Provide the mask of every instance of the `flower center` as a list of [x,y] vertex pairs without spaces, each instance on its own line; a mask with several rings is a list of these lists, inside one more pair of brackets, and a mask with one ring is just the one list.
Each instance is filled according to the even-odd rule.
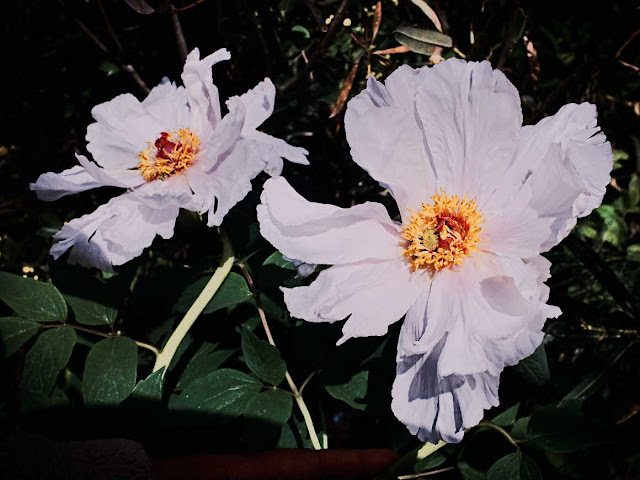
[[199,151],[200,140],[197,135],[188,128],[184,128],[179,130],[171,132],[161,132],[160,136],[153,143],[149,142],[149,147],[138,154],[139,163],[138,167],[146,181],[165,180],[175,174],[182,172],[194,162],[195,157]]
[[424,268],[439,270],[450,265],[462,265],[462,259],[471,254],[479,240],[480,225],[483,221],[481,212],[477,210],[475,200],[460,199],[457,195],[450,197],[443,190],[442,193],[433,195],[431,204],[422,204],[422,210],[416,213],[411,211],[412,215],[408,221],[403,225],[402,236],[409,244],[403,254],[408,258],[413,270]]

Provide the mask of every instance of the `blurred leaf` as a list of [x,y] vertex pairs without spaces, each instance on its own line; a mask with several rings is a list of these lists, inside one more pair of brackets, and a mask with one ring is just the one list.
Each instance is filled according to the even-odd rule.
[[364,410],[366,407],[365,399],[367,392],[369,371],[362,371],[353,376],[348,382],[340,385],[329,385],[325,386],[328,393],[335,398],[344,401],[355,409]]
[[194,411],[216,415],[218,420],[231,420],[245,411],[247,403],[261,391],[262,384],[259,380],[239,371],[228,369],[220,369],[194,381],[170,402],[170,409],[189,412]]
[[308,30],[304,27],[300,25],[296,25],[291,28],[292,33],[293,32],[297,32],[302,34],[305,39],[306,39],[310,38],[310,34]]
[[120,68],[115,64],[109,60],[105,60],[100,64],[99,68],[102,72],[106,73],[107,76],[112,76],[117,74],[120,72]]
[[545,349],[542,343],[534,352],[532,355],[522,360],[515,366],[513,368],[515,372],[528,382],[537,386],[542,385],[548,381],[550,377],[550,374]]
[[150,14],[155,12],[155,9],[150,6],[145,0],[125,0],[126,3],[139,14]]
[[458,462],[457,466],[462,476],[463,480],[486,480],[486,473],[472,467],[468,463],[464,462]]
[[411,2],[420,8],[423,12],[432,22],[438,31],[442,33],[442,28],[441,23],[437,15],[433,9],[423,0],[411,0]]
[[277,251],[272,254],[263,262],[262,266],[273,265],[284,269],[291,270],[297,270],[296,266],[291,262],[284,259],[281,252]]
[[395,30],[394,34],[397,41],[408,48],[413,52],[428,55],[433,53],[435,46],[452,47],[452,41],[451,37],[440,32],[432,30],[428,30],[409,26],[400,26]]
[[595,211],[604,222],[604,228],[601,233],[603,241],[610,243],[618,248],[622,248],[623,244],[626,243],[627,233],[627,226],[623,218],[612,205],[602,205],[595,210]]
[[42,333],[28,352],[25,359],[25,364],[21,384],[22,389],[41,392],[48,396],[53,390],[59,372],[68,362],[76,342],[76,334],[73,328],[66,326],[53,328]]
[[382,20],[382,2],[379,0],[374,7],[374,17],[372,27],[372,32],[371,39],[370,43],[373,44],[378,33]]
[[25,343],[37,333],[40,328],[40,323],[20,317],[4,317],[0,319],[0,337],[2,341],[3,351],[6,358],[11,355],[16,351]]
[[85,404],[96,406],[117,406],[133,391],[136,381],[138,353],[137,346],[133,340],[127,337],[116,337],[102,340],[94,345],[87,356],[83,377],[82,392]]
[[499,426],[503,427],[507,427],[512,425],[515,423],[520,403],[517,404],[509,408],[503,412],[492,419],[491,422]]
[[435,452],[425,458],[419,460],[415,463],[414,468],[415,473],[421,473],[439,466],[443,464],[447,460],[446,456],[439,452]]
[[138,382],[135,386],[129,397],[136,400],[154,401],[158,402],[162,400],[163,386],[163,375],[165,367],[161,368],[161,369],[151,373],[148,377]]
[[519,440],[523,440],[527,438],[527,432],[528,424],[530,420],[529,416],[523,417],[515,421],[515,422],[511,430],[511,434],[515,439]]
[[640,244],[634,244],[627,247],[626,255],[627,259],[628,260],[634,262],[640,262]]
[[[214,296],[203,310],[201,314],[209,314],[221,309],[234,306],[253,297],[243,277],[237,273],[231,272],[226,278]],[[210,280],[210,277],[205,277],[196,281],[187,287],[182,293],[176,303],[176,309],[181,312],[186,312],[195,301]]]
[[502,458],[493,464],[487,472],[486,480],[542,480],[542,475],[535,461],[523,453],[518,451]]
[[60,292],[52,285],[5,272],[0,272],[0,298],[16,312],[23,317],[42,322],[65,322],[67,315],[67,306]]
[[613,432],[610,426],[595,420],[583,417],[577,413],[573,405],[566,405],[562,407],[551,405],[536,409],[531,416],[527,429],[528,444],[557,452],[572,452],[582,450],[592,446],[609,443],[613,440]]
[[251,371],[264,381],[272,385],[278,385],[284,379],[286,371],[286,366],[277,348],[265,341],[261,340],[254,334],[245,327],[242,331],[241,346],[244,359]]
[[344,108],[348,98],[350,92],[353,86],[357,71],[360,61],[361,56],[355,63],[348,74],[343,83],[342,87],[338,96],[335,102],[330,107],[330,113],[329,118],[332,118],[341,113]]

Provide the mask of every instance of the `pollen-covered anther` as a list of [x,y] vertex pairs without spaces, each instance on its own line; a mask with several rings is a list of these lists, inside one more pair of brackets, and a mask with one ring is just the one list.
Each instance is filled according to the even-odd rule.
[[438,270],[451,265],[462,265],[464,257],[469,256],[476,248],[481,230],[482,214],[478,211],[475,200],[462,199],[457,196],[449,196],[444,192],[432,196],[432,204],[422,204],[421,212],[414,212],[402,228],[402,236],[407,242],[404,254],[408,259],[414,271],[423,268]]
[[186,127],[179,130],[171,132],[161,132],[160,136],[153,142],[149,142],[149,147],[138,154],[138,167],[146,181],[165,180],[174,175],[182,172],[194,162],[195,158],[199,151],[200,140],[196,134]]

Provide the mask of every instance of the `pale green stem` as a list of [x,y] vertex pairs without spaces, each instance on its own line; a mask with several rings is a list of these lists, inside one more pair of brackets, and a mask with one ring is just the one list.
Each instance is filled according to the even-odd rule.
[[428,442],[412,450],[400,458],[384,471],[377,476],[376,476],[374,480],[397,480],[400,475],[412,470],[415,463],[429,456],[447,444],[446,442],[441,441],[436,444],[428,443]]
[[163,373],[163,377],[175,354],[178,347],[191,327],[225,280],[233,265],[234,261],[233,251],[229,240],[226,235],[221,234],[222,242],[222,260],[220,265],[216,270],[211,278],[171,335],[160,354],[157,356],[153,371],[166,367]]
[[520,447],[515,439],[503,428],[499,426],[492,422],[483,420],[476,427],[486,427],[494,430],[498,432],[504,436],[516,449],[520,450]]

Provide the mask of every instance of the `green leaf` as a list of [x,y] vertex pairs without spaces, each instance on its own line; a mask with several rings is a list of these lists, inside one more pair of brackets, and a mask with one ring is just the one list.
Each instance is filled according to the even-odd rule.
[[241,346],[244,359],[250,369],[262,380],[272,385],[278,385],[284,379],[286,371],[286,366],[277,348],[265,341],[261,340],[244,326],[242,331]]
[[487,480],[543,480],[539,468],[534,460],[520,452],[515,452],[500,459],[491,466],[487,473]]
[[435,46],[452,47],[452,38],[449,36],[438,31],[425,29],[409,26],[401,26],[395,29],[396,39],[398,34],[411,39],[417,42],[434,45]]
[[304,38],[306,39],[310,38],[310,34],[308,30],[304,27],[299,25],[295,25],[295,26],[291,28],[292,33],[293,32],[297,32],[302,33]]
[[215,370],[239,349],[215,350],[215,346],[205,345],[199,349],[185,368],[176,387],[178,389],[183,389],[196,379],[203,377]]
[[457,465],[463,479],[464,480],[485,480],[486,476],[485,472],[479,470],[472,467],[466,462],[459,462]]
[[247,404],[252,398],[260,392],[262,385],[260,381],[242,372],[230,369],[219,369],[202,378],[195,380],[184,389],[181,394],[173,399],[171,403],[171,409],[186,412],[200,412],[218,416],[218,420],[231,420],[244,412]]
[[65,294],[63,296],[71,308],[75,316],[76,322],[88,325],[113,325],[115,321],[118,312],[117,308],[96,301]]
[[163,385],[163,377],[164,367],[161,369],[151,373],[148,377],[138,382],[135,386],[129,397],[136,400],[153,401],[162,401]]
[[7,357],[11,355],[16,351],[25,343],[37,333],[40,328],[40,324],[34,321],[20,317],[5,317],[0,319],[0,336],[2,343],[4,355]]
[[527,434],[528,424],[530,420],[530,416],[526,416],[528,417],[523,417],[517,420],[514,424],[511,430],[511,434],[515,439],[520,440],[524,440],[527,438]]
[[262,266],[273,265],[283,269],[290,270],[298,270],[293,263],[289,261],[284,259],[281,252],[277,251],[272,254],[263,262]]
[[117,406],[133,391],[136,381],[138,353],[136,344],[132,339],[125,337],[116,337],[102,340],[94,345],[87,356],[83,377],[82,392],[85,404],[95,406]]
[[76,342],[76,334],[72,327],[65,326],[53,328],[42,333],[26,355],[21,385],[23,389],[43,393],[48,396],[51,394],[59,372],[68,362]]
[[283,390],[271,389],[260,393],[252,398],[247,404],[244,414],[246,420],[263,422],[273,424],[279,427],[285,424],[291,415],[293,402],[292,396]]
[[439,452],[435,452],[430,455],[424,458],[419,460],[415,463],[414,468],[415,473],[421,473],[439,466],[443,464],[447,460],[446,456]]
[[524,379],[531,384],[539,386],[545,383],[549,380],[550,376],[545,349],[542,343],[534,352],[532,355],[522,360],[517,365],[513,367],[515,372],[516,372]]
[[52,285],[5,272],[0,272],[0,299],[21,316],[40,322],[65,322],[67,315],[67,306],[60,292]]
[[602,205],[594,211],[602,218],[604,224],[604,228],[602,232],[602,240],[609,243],[621,249],[627,237],[627,225],[623,218],[612,205]]
[[561,407],[553,405],[538,408],[534,411],[528,424],[527,431],[528,444],[541,448],[558,452],[573,452],[582,450],[592,446],[609,443],[613,440],[613,430],[611,426],[580,415],[573,404],[568,403]]
[[503,412],[492,419],[492,423],[502,427],[507,427],[512,425],[515,423],[520,403],[517,404],[509,408]]
[[362,371],[355,375],[346,383],[339,385],[328,385],[324,387],[330,395],[337,399],[344,401],[355,409],[364,410],[366,406],[364,399],[367,393],[369,371]]
[[[237,273],[231,272],[226,278],[214,296],[203,310],[202,314],[209,314],[221,309],[231,307],[250,299],[252,295],[243,277]],[[209,281],[211,277],[205,277],[196,281],[187,287],[182,293],[176,303],[176,308],[178,311],[185,312],[190,308]]]
[[628,261],[636,262],[640,262],[640,244],[635,244],[628,246],[626,252],[626,256]]

